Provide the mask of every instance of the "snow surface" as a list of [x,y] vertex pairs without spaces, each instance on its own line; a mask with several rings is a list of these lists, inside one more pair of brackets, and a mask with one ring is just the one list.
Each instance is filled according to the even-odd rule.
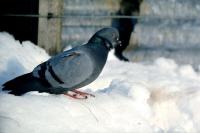
[[[110,52],[109,59],[102,73],[96,81],[82,89],[91,92],[97,96],[86,100],[77,100],[61,95],[52,95],[45,93],[32,92],[19,97],[8,94],[4,92],[0,92],[0,133],[77,133],[81,132],[92,133],[124,133],[143,132],[147,133],[155,132],[159,133],[168,132],[189,132],[200,132],[200,116],[199,112],[200,106],[200,73],[195,71],[190,65],[180,66],[170,59],[160,58],[151,63],[139,62],[141,63],[129,63],[118,61]],[[49,58],[48,54],[42,49],[34,45],[30,42],[24,42],[20,46],[20,42],[15,40],[12,36],[6,33],[0,33],[0,84],[17,76],[31,71],[36,66]]]

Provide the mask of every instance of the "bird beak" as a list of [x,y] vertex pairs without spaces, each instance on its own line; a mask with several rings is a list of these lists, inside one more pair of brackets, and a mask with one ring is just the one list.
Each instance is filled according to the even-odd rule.
[[122,43],[119,39],[117,42],[120,47],[122,46]]
[[122,43],[119,39],[118,37],[116,43],[117,41],[117,46],[118,44],[121,48],[122,44]]

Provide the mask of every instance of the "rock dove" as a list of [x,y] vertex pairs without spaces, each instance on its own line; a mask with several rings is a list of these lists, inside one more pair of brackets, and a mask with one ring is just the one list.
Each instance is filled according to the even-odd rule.
[[[67,51],[58,54],[46,61],[39,65],[31,72],[15,78],[3,84],[2,90],[7,91],[11,94],[17,95],[19,96],[30,91],[47,92],[53,94],[65,94],[75,98],[77,94],[85,96],[90,94],[76,90],[77,89],[87,85],[93,81],[98,77],[102,70],[106,62],[109,51],[116,46],[120,45],[119,35],[118,31],[114,28],[109,27],[107,28],[103,28],[95,33],[89,40],[86,44],[75,47]],[[73,95],[68,93],[73,91]]]

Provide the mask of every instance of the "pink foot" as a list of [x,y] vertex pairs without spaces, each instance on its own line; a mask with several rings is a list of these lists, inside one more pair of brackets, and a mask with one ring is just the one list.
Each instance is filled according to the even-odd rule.
[[87,96],[95,97],[95,95],[88,93],[76,90],[71,90],[73,91],[69,91],[66,93],[63,94],[65,95],[75,99],[86,99],[89,97]]

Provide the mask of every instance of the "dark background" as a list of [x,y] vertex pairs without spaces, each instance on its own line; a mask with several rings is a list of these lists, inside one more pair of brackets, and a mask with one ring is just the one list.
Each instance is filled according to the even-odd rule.
[[15,39],[18,40],[22,41],[29,40],[36,44],[37,44],[38,23],[38,18],[36,17],[24,17],[8,16],[5,15],[9,14],[17,15],[26,14],[26,15],[33,14],[38,14],[39,2],[39,0],[1,0],[0,5],[0,31],[5,31],[13,35],[14,35]]

